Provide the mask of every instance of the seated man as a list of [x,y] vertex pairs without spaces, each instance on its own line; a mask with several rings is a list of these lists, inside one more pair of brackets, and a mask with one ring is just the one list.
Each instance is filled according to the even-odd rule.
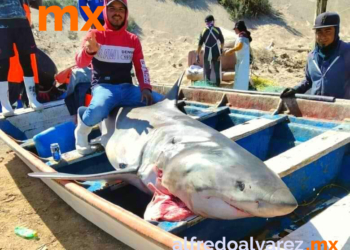
[[[106,31],[90,30],[84,40],[82,49],[76,56],[76,66],[83,68],[92,65],[92,99],[88,108],[82,107],[78,109],[78,124],[75,131],[76,143],[76,149],[81,154],[88,154],[93,151],[88,142],[88,136],[91,131],[93,126],[99,123],[108,116],[110,112],[114,107],[121,106],[133,107],[149,105],[162,99],[161,95],[152,91],[148,70],[145,64],[141,45],[137,36],[127,31],[128,8],[126,0],[105,0],[105,4],[104,15],[105,23],[104,27]],[[132,84],[131,70],[134,65],[139,83],[139,88]]]
[[319,15],[316,19],[314,28],[316,31],[316,48],[309,54],[305,73],[306,77],[301,83],[301,84],[293,88],[287,88],[281,93],[281,97],[290,97],[295,95],[295,93],[306,93],[310,88],[312,95],[332,96],[333,97],[345,99],[350,99],[350,44],[343,42],[339,37],[340,16],[336,13],[327,12]]

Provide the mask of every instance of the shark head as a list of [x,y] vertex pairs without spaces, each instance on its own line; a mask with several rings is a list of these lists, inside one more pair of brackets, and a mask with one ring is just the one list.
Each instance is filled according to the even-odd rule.
[[[194,213],[208,218],[225,219],[235,219],[249,217],[262,217],[266,218],[286,215],[294,211],[298,205],[296,200],[288,188],[278,175],[271,170],[259,159],[219,132],[197,121],[190,122],[186,121],[177,127],[177,132],[172,134],[177,138],[172,141],[171,150],[167,150],[172,157],[167,157],[166,164],[158,161],[159,166],[164,165],[162,176],[162,186],[179,199]],[[165,98],[175,109],[183,74]],[[162,144],[158,140],[151,149],[157,152],[155,144],[163,148],[168,148]],[[162,135],[163,141],[167,137]],[[181,118],[177,117],[178,123]]]
[[195,147],[181,152],[170,161],[168,167],[163,173],[163,185],[173,194],[182,200],[188,207],[193,212],[204,217],[219,219],[235,219],[249,217],[269,217],[282,216],[293,212],[297,206],[297,202],[288,188],[278,175],[273,172],[260,160],[233,142],[225,140],[226,137],[220,139],[210,147]]

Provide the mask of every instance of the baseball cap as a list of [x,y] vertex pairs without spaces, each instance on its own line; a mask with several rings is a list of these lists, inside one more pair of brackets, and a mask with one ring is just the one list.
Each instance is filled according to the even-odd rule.
[[205,22],[209,22],[214,21],[214,19],[213,15],[209,15],[205,18]]
[[315,25],[314,25],[313,29],[317,29],[329,27],[335,26],[339,26],[340,24],[340,18],[338,14],[334,12],[325,12],[319,15],[318,15],[315,21]]
[[122,0],[108,0],[106,6],[108,6],[115,1],[121,2],[126,8],[127,8],[127,7],[124,1]]

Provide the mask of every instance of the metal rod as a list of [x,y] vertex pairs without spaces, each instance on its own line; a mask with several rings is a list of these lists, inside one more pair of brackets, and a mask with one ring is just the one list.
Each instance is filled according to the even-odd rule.
[[[249,91],[237,90],[221,88],[211,87],[193,86],[189,86],[189,88],[195,89],[212,90],[228,92],[240,93],[244,94],[263,95],[270,96],[274,96],[278,97],[281,95],[278,93],[267,92]],[[301,94],[297,94],[294,96],[298,99],[301,99],[317,101],[330,102],[335,102],[336,98],[334,97],[325,96],[309,95]]]
[[316,5],[316,17],[320,14],[326,12],[327,8],[327,1],[329,0],[317,0]]

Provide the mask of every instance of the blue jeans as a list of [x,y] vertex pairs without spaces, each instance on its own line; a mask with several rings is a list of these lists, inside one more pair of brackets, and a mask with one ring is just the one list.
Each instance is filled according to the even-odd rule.
[[[82,116],[82,120],[85,125],[90,127],[95,125],[104,120],[115,107],[139,107],[146,106],[146,102],[141,102],[141,92],[139,87],[133,85],[128,83],[116,85],[108,84],[101,84],[97,85],[92,88],[92,99],[88,107]],[[154,103],[158,102],[164,97],[158,93],[153,91],[152,94]]]

